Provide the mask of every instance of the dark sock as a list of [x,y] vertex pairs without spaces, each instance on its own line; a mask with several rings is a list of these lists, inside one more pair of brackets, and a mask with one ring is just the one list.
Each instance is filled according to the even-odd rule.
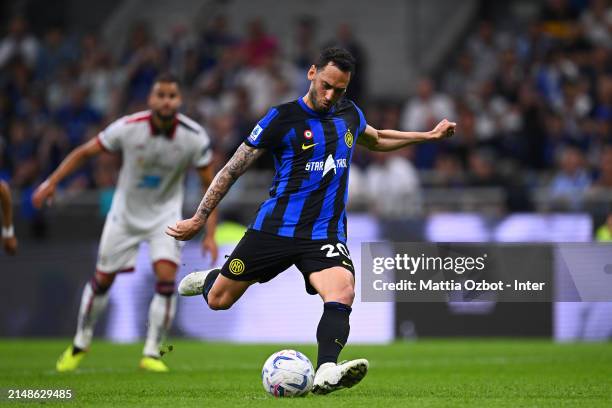
[[206,277],[204,284],[203,296],[206,302],[208,303],[208,294],[220,272],[220,269],[216,269],[212,271],[211,271]]
[[337,363],[338,357],[348,338],[350,329],[349,320],[349,316],[352,310],[350,306],[337,302],[328,302],[324,304],[324,311],[318,326],[317,331],[318,352],[317,369],[323,364],[330,362]]

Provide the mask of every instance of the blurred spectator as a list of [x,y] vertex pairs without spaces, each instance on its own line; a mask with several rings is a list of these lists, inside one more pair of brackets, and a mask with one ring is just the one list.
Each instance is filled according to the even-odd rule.
[[[189,55],[193,55],[196,48],[196,39],[191,33],[188,27],[183,24],[178,24],[171,28],[170,38],[165,47],[165,58],[172,72],[176,72],[181,79],[184,79],[187,61],[189,59]],[[197,62],[197,58],[195,58],[196,66],[196,70],[198,70]]]
[[434,83],[430,78],[422,78],[418,83],[416,89],[416,96],[405,104],[402,113],[400,125],[402,129],[418,131],[430,130],[440,120],[447,118],[451,118],[455,116],[453,100],[446,95],[435,92]]
[[477,88],[478,84],[478,80],[475,76],[474,65],[474,59],[466,52],[461,52],[457,58],[455,63],[451,65],[451,68],[444,74],[443,86],[444,90],[451,96],[455,98],[464,98],[466,94]]
[[418,172],[410,160],[414,153],[414,149],[404,149],[391,153],[374,153],[375,162],[366,169],[365,176],[365,184],[367,188],[367,195],[370,206],[378,215],[388,217],[396,216],[417,215],[422,212],[422,196]]
[[141,22],[135,25],[132,30],[127,48],[123,54],[122,61],[125,66],[126,72],[127,101],[129,110],[143,109],[146,105],[145,102],[154,79],[161,71],[163,63],[163,55],[159,46],[152,41],[149,30],[146,24]]
[[315,33],[316,21],[312,18],[307,16],[303,16],[298,18],[294,34],[294,48],[292,56],[293,62],[300,75],[298,75],[296,87],[300,94],[306,94],[309,88],[310,83],[305,74],[314,62],[318,54],[318,48],[316,42],[316,31]]
[[37,143],[27,123],[21,120],[14,120],[11,124],[9,132],[10,136],[10,144],[8,150],[9,156],[12,163],[11,181],[14,186],[18,188],[22,188],[32,185],[36,178],[38,170],[38,165],[36,152],[37,150]]
[[494,153],[494,152],[488,149],[480,149],[472,151],[469,155],[468,162],[469,167],[467,182],[469,186],[476,187],[499,187],[505,185],[505,181],[498,172],[497,167],[497,158]]
[[608,0],[591,0],[588,9],[584,12],[580,18],[580,22],[586,36],[593,45],[604,47],[608,49],[612,49],[612,7]]
[[498,44],[495,43],[495,33],[493,24],[489,21],[483,21],[479,24],[477,32],[468,39],[467,44],[467,50],[474,61],[475,76],[479,81],[491,79],[499,67],[497,54]]
[[102,115],[107,115],[112,118],[119,116],[120,101],[122,96],[122,89],[125,80],[123,71],[118,69],[115,65],[112,55],[98,43],[98,39],[92,35],[87,35],[82,41],[84,49],[94,48],[82,54],[80,70],[79,85],[85,89],[89,90],[88,97],[88,101],[92,108]]
[[74,86],[70,95],[70,102],[58,111],[55,118],[60,125],[65,129],[71,149],[84,142],[84,137],[89,127],[99,125],[101,120],[101,115],[89,105],[87,99],[87,91],[83,88],[79,86]]
[[282,103],[296,99],[300,96],[297,92],[296,85],[296,79],[298,74],[293,65],[283,59],[275,52],[270,52],[265,57],[261,57],[257,66],[253,68],[244,70],[238,80],[239,85],[247,90],[251,104],[250,109],[255,116],[263,117],[270,107]]
[[[244,89],[238,85],[243,71],[240,48],[234,47],[224,50],[218,63],[216,66],[200,75],[196,82],[196,87],[198,91],[198,99],[196,103],[196,109],[205,122],[215,116],[221,114],[226,110],[235,108],[232,91],[238,89]],[[250,104],[245,108],[250,112]]]
[[59,126],[55,124],[51,124],[45,128],[41,135],[37,153],[40,169],[40,177],[45,178],[60,164],[62,159],[71,151],[71,147],[70,142],[64,130]]
[[28,30],[28,25],[25,19],[21,16],[15,16],[9,21],[7,34],[0,42],[0,69],[4,67],[13,59],[18,58],[23,60],[30,69],[34,68],[37,60],[39,49],[39,42]]
[[606,145],[601,154],[597,177],[591,188],[590,192],[593,193],[601,192],[612,193],[612,145]]
[[550,197],[554,208],[574,211],[581,210],[583,199],[584,194],[591,184],[591,179],[586,168],[584,154],[580,149],[572,146],[567,146],[559,153],[558,165],[558,169],[550,184]]
[[559,40],[567,40],[572,39],[579,34],[578,18],[579,14],[572,6],[568,0],[546,0],[545,4],[540,15],[539,20],[541,24],[541,28],[544,33],[553,38]]
[[[401,113],[399,128],[406,130],[421,131],[426,131],[431,129],[442,119],[455,117],[454,106],[452,99],[445,94],[435,93],[433,81],[429,78],[422,78],[417,85],[415,97],[405,103]],[[440,148],[439,144],[423,144],[418,146],[416,154],[416,164],[418,168],[430,168],[433,166],[437,152]]]
[[247,28],[247,37],[246,37],[243,45],[244,49],[244,55],[247,65],[251,67],[258,67],[272,56],[278,54],[278,41],[275,37],[268,34],[263,22],[259,17],[250,21]]
[[27,110],[26,107],[27,96],[32,78],[32,72],[21,57],[16,57],[11,60],[8,66],[8,71],[7,80],[4,89],[10,101],[9,109],[11,109],[13,114],[23,118]]
[[436,158],[430,182],[433,187],[446,188],[461,188],[466,184],[463,176],[464,172],[462,164],[460,160],[456,155],[449,152],[441,152]]
[[505,197],[503,201],[505,210],[513,212],[526,212],[532,210],[531,203],[526,189],[520,175],[515,173],[511,179],[501,173],[499,160],[494,151],[488,148],[482,148],[470,152],[468,163],[469,167],[467,181],[467,185],[471,187],[482,188],[501,188]]
[[293,61],[297,68],[303,71],[307,71],[313,63],[318,54],[318,49],[316,42],[315,28],[316,24],[314,18],[307,16],[302,16],[297,19],[293,40],[295,49],[293,51]]
[[499,54],[499,70],[494,76],[494,87],[500,96],[504,98],[506,102],[513,103],[517,102],[519,89],[525,78],[525,74],[522,67],[519,63],[515,49],[506,49]]
[[516,133],[515,137],[507,143],[507,147],[515,158],[520,161],[523,166],[540,170],[545,168],[547,164],[545,161],[547,147],[544,114],[544,104],[530,84],[522,84],[518,91],[518,107],[521,120],[520,126]]
[[61,66],[77,62],[78,54],[77,48],[65,37],[63,30],[59,27],[51,27],[44,35],[44,40],[40,48],[37,61],[36,70],[36,77],[41,80],[45,81],[54,77]]
[[336,34],[336,38],[329,43],[328,46],[335,45],[346,49],[352,54],[355,59],[355,72],[351,79],[351,83],[346,93],[347,97],[355,101],[358,105],[362,106],[367,96],[367,57],[363,47],[355,38],[351,26],[347,23],[342,23],[337,27]]
[[203,33],[198,47],[200,56],[200,69],[205,71],[216,66],[219,62],[226,49],[233,48],[238,45],[239,41],[235,35],[229,31],[227,16],[222,14],[214,17],[211,23]]

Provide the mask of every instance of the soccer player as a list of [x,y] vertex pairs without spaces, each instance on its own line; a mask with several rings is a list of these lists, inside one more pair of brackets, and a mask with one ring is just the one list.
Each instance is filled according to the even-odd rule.
[[[196,167],[204,185],[210,184],[214,175],[210,164],[212,155],[209,138],[204,129],[192,120],[177,112],[182,102],[178,80],[170,74],[162,74],[155,80],[148,98],[149,110],[123,117],[111,124],[95,138],[76,148],[35,192],[33,199],[34,205],[39,208],[53,195],[59,183],[88,159],[104,151],[119,152],[123,155],[123,162],[111,209],[106,219],[100,243],[95,274],[84,288],[78,318],[77,330],[73,342],[57,361],[56,369],[61,372],[75,370],[90,346],[96,321],[108,303],[108,292],[117,274],[134,270],[139,244],[145,241],[149,243],[150,255],[156,277],[155,293],[150,305],[147,335],[140,367],[146,370],[157,372],[169,371],[160,357],[160,346],[173,321],[176,305],[175,280],[181,247],[178,242],[164,234],[165,226],[181,219],[184,176],[191,165]],[[208,224],[207,233],[203,241],[203,249],[210,252],[214,262],[217,256],[217,248],[213,238],[216,221],[213,216]]]
[[6,253],[10,255],[16,255],[18,243],[14,233],[11,192],[8,184],[1,180],[0,181],[0,210],[2,214],[2,225],[1,223],[2,231],[2,245]]
[[354,59],[347,51],[339,48],[328,48],[323,50],[315,64],[310,67],[307,77],[311,85],[306,95],[298,100],[272,108],[260,121],[222,170],[217,174],[193,217],[168,227],[167,233],[179,240],[189,240],[201,230],[209,216],[232,185],[264,151],[271,151],[277,166],[270,198],[262,204],[250,227],[220,270],[200,271],[189,274],[179,284],[179,295],[202,295],[211,309],[217,310],[230,308],[254,282],[266,282],[294,264],[303,273],[307,293],[320,295],[324,303],[322,316],[317,329],[318,357],[313,393],[324,394],[356,385],[367,373],[368,360],[360,359],[337,364],[338,357],[349,336],[349,317],[354,297],[354,268],[346,243],[346,207],[349,166],[356,142],[374,151],[392,151],[414,143],[440,139],[452,135],[456,124],[444,119],[430,132],[405,132],[393,130],[377,130],[368,125],[360,109],[350,100],[343,98],[354,70]]

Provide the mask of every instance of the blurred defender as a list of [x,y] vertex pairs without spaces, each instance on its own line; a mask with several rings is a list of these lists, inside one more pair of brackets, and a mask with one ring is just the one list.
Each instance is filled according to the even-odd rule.
[[6,253],[10,255],[15,255],[17,251],[17,247],[18,243],[14,233],[13,217],[12,212],[12,201],[10,189],[7,183],[0,179],[0,211],[2,214],[2,224],[0,224],[2,228],[1,236],[2,238],[2,245]]
[[[77,330],[73,343],[60,357],[56,365],[58,372],[75,370],[90,346],[96,321],[108,303],[108,293],[117,273],[134,271],[139,244],[145,241],[149,243],[150,254],[157,281],[154,296],[150,304],[147,336],[140,367],[152,371],[168,371],[167,367],[160,359],[160,346],[173,321],[176,303],[175,280],[181,249],[176,241],[164,234],[165,226],[181,219],[184,176],[191,165],[196,167],[204,185],[210,184],[212,177],[210,141],[204,129],[192,120],[177,112],[182,102],[178,82],[172,75],[164,74],[156,79],[149,96],[148,103],[150,110],[123,117],[111,124],[94,139],[75,149],[49,178],[39,186],[33,197],[34,205],[39,208],[53,196],[58,183],[90,158],[104,151],[123,153],[123,163],[111,209],[106,220],[100,243],[95,275],[85,287],[79,312]],[[214,219],[208,223],[207,234],[203,241],[203,249],[210,251],[214,262],[217,256],[217,248],[213,238],[215,223]]]
[[307,76],[311,83],[308,93],[298,100],[272,108],[256,127],[213,181],[194,216],[168,227],[167,233],[179,240],[188,240],[195,236],[232,185],[264,151],[269,150],[275,158],[276,170],[270,198],[263,203],[249,229],[221,269],[195,272],[184,278],[179,285],[180,295],[202,294],[211,310],[226,309],[236,302],[252,283],[268,281],[295,263],[304,276],[307,293],[320,295],[324,303],[323,314],[317,329],[318,358],[313,390],[317,395],[356,385],[367,374],[368,362],[362,359],[337,364],[339,353],[346,343],[349,333],[349,316],[354,297],[354,269],[346,243],[346,208],[349,168],[355,142],[375,151],[391,151],[419,142],[444,138],[454,132],[455,124],[443,119],[431,132],[404,132],[392,130],[377,130],[368,125],[360,109],[344,96],[354,68],[354,58],[346,51],[337,47],[323,50],[315,64],[310,67]]

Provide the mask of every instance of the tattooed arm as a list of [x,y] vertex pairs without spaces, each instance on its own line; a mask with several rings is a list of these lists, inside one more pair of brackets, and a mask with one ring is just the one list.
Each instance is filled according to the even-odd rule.
[[263,154],[264,149],[259,149],[253,148],[243,143],[239,147],[230,160],[215,177],[206,192],[195,214],[192,218],[178,222],[174,227],[170,226],[166,229],[166,233],[178,240],[184,241],[189,240],[195,236],[204,226],[209,216],[234,183],[247,169],[253,162]]

